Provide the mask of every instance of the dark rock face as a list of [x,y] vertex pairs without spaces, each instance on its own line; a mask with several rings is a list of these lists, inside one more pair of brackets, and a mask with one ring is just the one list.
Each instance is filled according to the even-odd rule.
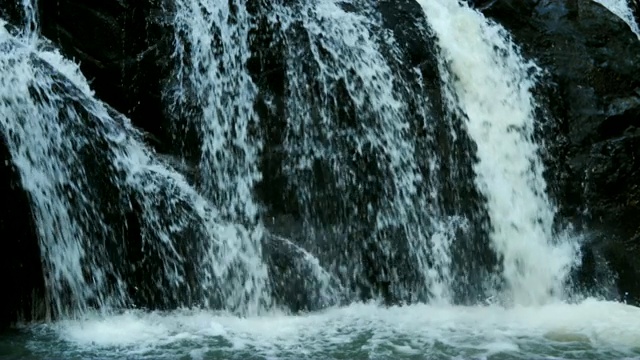
[[0,298],[0,327],[22,320],[36,318],[41,318],[45,315],[44,302],[44,280],[39,246],[29,202],[28,196],[22,188],[19,175],[13,164],[9,153],[0,135],[0,194],[3,204],[0,208],[0,284],[3,294]]
[[627,0],[630,8],[632,11],[637,24],[640,24],[640,2],[639,2],[636,0]]
[[16,24],[22,23],[24,16],[19,0],[7,0],[0,8],[0,17],[6,21],[10,21]]
[[[542,125],[547,145],[549,169],[548,176],[551,190],[559,205],[561,216],[570,220],[589,235],[583,251],[588,268],[589,259],[604,258],[613,272],[618,275],[617,286],[622,298],[636,305],[640,300],[640,262],[637,257],[640,240],[640,183],[637,179],[640,172],[639,150],[640,102],[640,42],[624,22],[597,3],[590,1],[546,1],[500,0],[486,10],[486,14],[505,26],[522,46],[527,56],[534,59],[547,73],[540,91],[548,100],[545,110],[550,121]],[[595,268],[581,275],[582,281],[594,283]]]
[[167,35],[163,25],[170,21],[171,11],[162,0],[149,0],[133,2],[117,0],[109,0],[96,4],[89,4],[83,1],[69,0],[40,2],[41,30],[43,35],[53,41],[64,51],[65,55],[79,63],[83,73],[90,82],[98,97],[132,120],[135,124],[154,136],[158,141],[154,143],[161,151],[169,152],[171,141],[170,128],[164,115],[162,99],[164,82],[169,76],[168,62],[172,37]]

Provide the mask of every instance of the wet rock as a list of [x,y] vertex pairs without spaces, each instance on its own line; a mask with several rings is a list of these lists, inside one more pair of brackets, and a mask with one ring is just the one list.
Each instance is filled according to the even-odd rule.
[[285,237],[268,232],[263,239],[263,254],[269,270],[272,295],[278,305],[294,313],[313,311],[340,304],[345,299],[339,281],[329,272],[323,269],[318,259],[313,255]]
[[44,280],[38,240],[34,224],[27,193],[23,190],[19,174],[13,163],[3,138],[0,134],[0,198],[2,202],[0,209],[0,287],[2,291],[0,298],[0,328],[19,321],[35,319],[42,319],[46,316],[44,293]]
[[[640,242],[640,212],[636,201],[640,196],[638,150],[638,127],[640,123],[640,42],[625,23],[600,5],[592,1],[499,0],[485,11],[486,15],[504,25],[522,46],[526,56],[535,60],[545,71],[539,91],[544,104],[541,110],[541,137],[546,140],[547,176],[551,193],[558,203],[561,217],[576,225],[579,231],[586,233],[585,254],[593,253],[592,259],[601,259],[599,267],[608,266],[617,278],[618,293],[628,301],[637,304],[640,298],[640,265],[638,249]],[[582,278],[596,276],[594,271]]]
[[120,112],[130,118],[135,124],[156,137],[159,141],[153,145],[161,151],[169,151],[171,142],[171,130],[167,121],[162,100],[164,81],[169,78],[168,63],[172,38],[165,30],[165,26],[170,18],[172,12],[166,6],[170,2],[159,0],[149,0],[134,2],[118,0],[109,0],[93,4],[76,0],[43,1],[39,5],[41,20],[41,33],[60,47],[65,55],[79,63],[82,71],[89,81],[98,98],[108,103]]

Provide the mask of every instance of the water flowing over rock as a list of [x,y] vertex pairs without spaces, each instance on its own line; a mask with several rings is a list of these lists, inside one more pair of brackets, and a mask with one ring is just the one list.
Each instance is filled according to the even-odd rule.
[[525,54],[536,60],[545,71],[544,90],[548,102],[546,111],[553,120],[545,122],[541,130],[548,146],[546,155],[549,163],[550,192],[558,199],[560,215],[583,230],[588,239],[583,252],[585,268],[580,276],[590,287],[595,282],[606,283],[612,274],[595,270],[606,262],[613,272],[621,297],[633,304],[640,300],[639,284],[640,264],[634,254],[638,245],[639,214],[635,200],[638,194],[633,178],[638,173],[635,130],[639,120],[640,42],[625,22],[596,2],[570,2],[500,1],[486,11],[487,15],[502,23],[523,46]]
[[535,99],[532,92],[539,70],[535,64],[523,61],[516,46],[500,26],[479,20],[482,14],[448,1],[420,1],[437,36],[441,51],[439,64],[445,84],[443,90],[450,106],[450,111],[465,119],[466,130],[476,145],[478,161],[474,165],[477,186],[486,198],[491,226],[489,233],[493,247],[502,259],[502,276],[512,301],[518,304],[544,304],[563,290],[563,282],[575,259],[575,245],[571,240],[554,238],[552,225],[556,210],[547,198],[545,181],[542,175],[543,167],[539,157],[539,150],[534,141]]
[[[538,305],[595,293],[640,302],[640,263],[636,258],[640,233],[637,150],[640,115],[640,42],[637,37],[637,6],[608,1],[581,1],[496,0],[492,1],[407,0],[383,1],[146,0],[134,3],[116,0],[94,4],[73,0],[38,3],[20,0],[0,4],[0,16],[16,26],[0,25],[0,191],[13,210],[0,210],[0,235],[20,249],[14,258],[3,247],[2,280],[10,293],[0,314],[2,324],[22,318],[73,317],[95,308],[107,311],[131,308],[167,309],[185,306],[220,309],[244,316],[276,311],[311,311],[354,301],[375,300],[388,304],[416,303]],[[23,283],[6,275],[23,268]]]

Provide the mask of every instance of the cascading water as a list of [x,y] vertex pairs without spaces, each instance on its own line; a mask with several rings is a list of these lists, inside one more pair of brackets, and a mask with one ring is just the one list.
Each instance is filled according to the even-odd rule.
[[[436,41],[439,100],[428,96],[420,69],[404,69],[393,33],[383,29],[377,6],[365,1],[269,1],[272,38],[283,50],[283,93],[269,105],[282,106],[281,119],[266,119],[253,110],[262,95],[247,69],[255,17],[246,10],[251,1],[179,0],[174,2],[175,72],[167,88],[167,112],[174,116],[176,140],[185,158],[198,158],[197,190],[146,146],[130,121],[96,99],[78,68],[37,37],[36,7],[24,2],[28,20],[19,37],[9,34],[0,23],[0,139],[5,142],[30,201],[38,233],[49,304],[59,321],[26,327],[26,356],[78,358],[347,358],[537,358],[545,356],[580,358],[629,358],[638,356],[640,312],[622,304],[591,300],[578,304],[562,304],[564,280],[576,259],[576,243],[553,232],[554,208],[547,197],[539,146],[534,140],[536,102],[532,94],[540,69],[523,58],[505,30],[468,6],[453,0],[419,0],[427,20],[422,24],[425,42]],[[292,218],[303,223],[302,239],[285,237],[263,230],[261,203],[253,189],[264,179],[258,164],[269,151],[277,152],[286,182],[283,198],[293,194]],[[277,277],[303,276],[303,287],[287,290],[321,298],[320,308],[344,296],[349,301],[387,296],[392,303],[425,302],[421,304],[383,307],[360,303],[297,316],[278,314],[273,288]],[[500,261],[500,267],[473,268],[474,257],[482,258],[465,238],[488,239]],[[469,291],[474,305],[495,292],[501,304],[461,307],[455,293],[473,286],[470,281],[488,282],[491,291]],[[276,259],[276,275],[260,245],[279,243],[289,252]],[[266,150],[264,127],[279,123],[280,144]],[[16,346],[12,339],[0,339],[0,350]],[[313,293],[306,284],[316,281],[319,292]],[[441,119],[438,109],[440,99],[447,115]],[[96,314],[90,308],[119,311]],[[132,307],[174,309],[166,312]],[[477,187],[478,194],[460,188]]]
[[[332,1],[325,0],[317,2],[302,2],[294,6],[274,6],[270,22],[279,29],[279,35],[286,46],[286,93],[283,173],[296,197],[309,238],[307,245],[329,258],[328,266],[339,274],[346,287],[359,292],[358,283],[368,289],[370,282],[386,284],[382,296],[403,299],[448,301],[451,278],[449,272],[451,235],[438,206],[438,191],[435,178],[424,178],[416,153],[416,138],[411,133],[417,127],[409,114],[408,99],[402,99],[402,95],[415,96],[383,55],[381,45],[394,46],[387,33],[377,40],[375,33],[379,27],[376,21]],[[439,155],[431,154],[430,172],[437,173]],[[365,280],[367,268],[380,269],[378,274]],[[428,109],[420,109],[425,115],[424,121],[429,129],[431,120]],[[374,10],[367,5],[362,12],[369,13]],[[422,106],[429,104],[421,99]]]
[[631,6],[631,2],[636,0],[593,0],[598,3],[599,3],[605,7],[610,11],[616,15],[625,22],[638,37],[640,40],[640,26],[636,20],[630,6]]
[[24,15],[23,30],[25,35],[35,36],[38,32],[39,25],[37,3],[35,0],[21,0],[20,5],[22,7],[22,11]]
[[[419,224],[428,220],[411,211],[419,208],[418,186],[422,179],[415,160],[414,145],[409,135],[405,104],[394,95],[394,75],[369,34],[373,25],[366,17],[345,11],[332,1],[322,1],[315,3],[303,3],[298,7],[275,9],[274,13],[282,27],[280,32],[287,40],[287,91],[284,170],[296,194],[305,219],[311,223],[324,220],[328,229],[315,230],[338,234],[333,241],[344,244],[343,251],[333,268],[341,266],[349,273],[340,275],[345,279],[364,272],[363,264],[373,259],[364,259],[346,249],[349,245],[378,247],[371,252],[381,251],[375,262],[389,262],[389,252],[394,251],[389,238],[385,239],[381,233],[396,231],[404,226],[418,233],[411,235],[421,246],[413,250],[421,250],[425,237]],[[398,273],[381,274],[381,281],[397,282]],[[353,103],[355,114],[349,114],[346,109]],[[380,264],[392,272],[391,264]]]
[[506,31],[498,25],[489,21],[480,13],[457,1],[439,0],[420,0],[431,28],[436,34],[440,50],[439,65],[443,84],[443,92],[452,113],[466,119],[466,129],[477,147],[476,184],[487,200],[487,208],[491,222],[490,235],[494,249],[502,260],[502,276],[506,284],[509,300],[516,304],[541,304],[561,295],[566,277],[576,258],[576,245],[554,237],[552,226],[555,212],[546,195],[546,184],[542,174],[543,167],[538,154],[539,150],[533,138],[535,122],[535,100],[532,94],[538,68],[532,63],[524,61]]
[[[44,49],[46,44],[34,37],[20,39],[12,36],[2,28],[0,62],[2,87],[0,111],[3,137],[19,170],[24,188],[29,193],[38,230],[49,301],[56,315],[82,314],[88,307],[119,308],[138,302],[163,306],[192,305],[226,307],[231,296],[224,284],[231,266],[226,257],[229,252],[242,252],[236,240],[246,235],[236,225],[223,222],[216,210],[187,184],[183,177],[159,161],[141,142],[141,135],[130,126],[128,120],[112,115],[104,105],[92,98],[93,94],[75,65],[63,59],[57,52]],[[152,285],[139,282],[142,271],[155,274]],[[134,263],[122,262],[125,257]]]
[[[89,197],[90,187],[83,173],[79,152],[82,147],[87,145],[82,138],[70,139],[65,134],[73,130],[58,121],[62,99],[56,94],[54,87],[59,86],[46,70],[46,62],[40,70],[32,62],[33,46],[15,42],[3,28],[0,34],[3,46],[0,62],[2,89],[2,131],[15,163],[20,170],[24,188],[29,192],[40,239],[40,243],[50,298],[57,312],[65,314],[67,307],[67,295],[73,303],[71,310],[86,307],[87,303],[94,298],[101,305],[107,305],[108,299],[123,298],[122,294],[113,295],[106,292],[107,272],[115,272],[87,253],[90,239],[95,239],[98,245],[111,235],[105,224],[106,219]],[[68,62],[61,62],[60,56],[54,53],[42,53],[48,61],[58,62],[71,79],[78,80],[76,69],[70,70]],[[61,107],[73,121],[82,117],[71,108]],[[97,250],[92,253],[100,257],[105,249],[97,245]],[[91,274],[85,274],[83,265],[91,268]],[[90,91],[84,86],[81,91]],[[98,234],[92,235],[91,228]],[[120,290],[116,284],[116,293]]]
[[[246,68],[246,62],[250,54],[248,44],[251,25],[244,0],[230,1],[205,0],[193,1],[175,1],[175,22],[176,34],[174,58],[177,62],[176,79],[169,96],[172,100],[171,110],[188,123],[174,124],[179,129],[195,128],[200,144],[199,176],[202,192],[220,209],[223,219],[237,224],[236,244],[225,251],[224,259],[229,268],[225,281],[229,307],[244,312],[254,313],[267,309],[272,305],[268,289],[268,273],[262,257],[260,241],[264,235],[263,227],[258,218],[258,206],[253,199],[254,185],[261,177],[258,167],[258,155],[262,147],[260,137],[255,133],[257,117],[253,109],[257,89]],[[183,147],[199,147],[188,143]]]
[[[272,22],[279,24],[279,35],[287,45],[286,93],[283,170],[302,210],[312,249],[355,295],[377,284],[382,284],[382,293],[372,294],[400,300],[452,302],[451,290],[460,279],[453,272],[455,238],[468,219],[446,215],[439,203],[439,153],[431,152],[424,168],[415,154],[419,145],[411,132],[417,125],[410,116],[407,96],[425,96],[420,93],[412,93],[381,47],[395,48],[389,34],[378,38],[371,33],[380,25],[357,11],[348,11],[329,0],[318,3],[274,7]],[[252,193],[261,176],[257,167],[261,148],[253,106],[257,90],[246,68],[250,19],[244,2],[225,4],[206,1],[201,3],[176,3],[175,11],[177,79],[169,93],[171,109],[189,127],[196,129],[200,143],[199,187],[220,211],[219,217],[228,224],[224,235],[210,232],[214,225],[204,225],[211,242],[198,252],[211,257],[200,261],[215,263],[198,275],[182,273],[185,253],[176,250],[167,234],[155,237],[168,246],[162,255],[167,282],[187,287],[195,302],[207,306],[214,297],[224,308],[242,313],[256,313],[271,308],[268,272],[260,251],[263,229]],[[500,29],[487,23],[479,13],[458,4],[423,3],[433,7],[428,23],[440,37],[442,52],[440,68],[446,84],[443,92],[453,113],[468,119],[467,130],[478,147],[477,186],[487,199],[493,245],[503,261],[503,276],[514,302],[540,302],[559,289],[569,264],[566,247],[550,245],[553,211],[546,198],[536,146],[531,139],[534,103],[528,89],[534,84],[527,77],[532,67],[524,63]],[[476,47],[484,66],[498,65],[501,71],[464,71],[466,49]],[[510,102],[482,109],[492,99],[483,97],[482,86],[492,84]],[[475,27],[474,37],[454,31],[443,19],[458,18]],[[427,104],[420,124],[430,131],[433,120]],[[153,205],[146,196],[135,199],[145,209]],[[539,260],[550,256],[558,261],[554,268]],[[442,44],[469,42],[464,47],[444,48]],[[113,237],[104,220],[103,238]],[[506,55],[502,59],[490,46],[498,46]],[[83,244],[71,241],[81,249],[68,252],[82,255]],[[217,236],[223,238],[224,246],[211,244]],[[496,171],[488,165],[495,161],[504,166]],[[119,284],[121,294],[113,298],[127,300]],[[504,140],[507,145],[500,149],[494,145]],[[73,273],[80,274],[80,259]],[[213,288],[215,296],[202,295]],[[490,123],[494,119],[507,119],[502,123]],[[144,220],[140,227],[151,229]],[[375,9],[364,8],[364,15]]]

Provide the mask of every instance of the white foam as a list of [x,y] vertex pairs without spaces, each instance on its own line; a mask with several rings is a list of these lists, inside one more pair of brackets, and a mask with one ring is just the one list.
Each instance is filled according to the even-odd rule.
[[640,309],[625,304],[588,299],[579,304],[556,303],[538,307],[520,307],[506,308],[494,306],[470,307],[418,305],[401,307],[381,308],[373,304],[354,304],[347,307],[330,309],[323,312],[299,316],[276,315],[248,318],[240,318],[224,314],[202,311],[176,311],[168,313],[147,313],[134,311],[111,317],[96,316],[82,320],[60,322],[55,325],[56,333],[62,340],[83,351],[94,351],[98,349],[125,349],[128,353],[145,354],[183,346],[183,351],[201,354],[204,348],[235,353],[246,351],[283,358],[288,354],[325,355],[336,349],[352,348],[372,354],[388,351],[401,355],[424,354],[437,342],[452,348],[454,352],[487,356],[500,353],[523,353],[530,342],[545,344],[578,344],[594,351],[615,351],[622,354],[640,349]]
[[640,41],[640,28],[634,17],[633,13],[629,5],[628,1],[634,1],[632,0],[593,0],[602,5],[621,19],[625,22],[638,37]]
[[547,197],[542,163],[538,154],[540,148],[534,140],[535,112],[536,104],[531,90],[535,85],[536,66],[522,58],[506,30],[485,18],[482,14],[461,2],[446,0],[420,0],[430,27],[434,30],[440,52],[438,59],[440,75],[443,80],[443,94],[450,112],[464,119],[467,133],[476,146],[477,161],[474,165],[476,186],[486,199],[486,208],[491,224],[489,229],[492,246],[503,262],[502,276],[506,283],[505,299],[518,304],[539,304],[561,295],[565,277],[576,258],[577,247],[574,242],[555,237],[553,233],[554,208]]

